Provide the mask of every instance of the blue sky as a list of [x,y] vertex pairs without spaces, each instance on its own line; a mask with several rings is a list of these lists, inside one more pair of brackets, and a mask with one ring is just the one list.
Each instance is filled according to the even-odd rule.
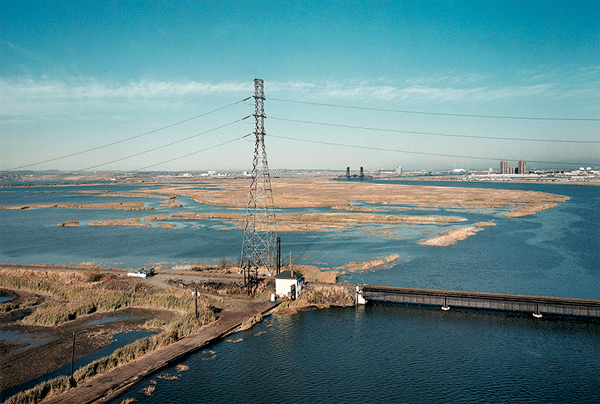
[[[358,1],[320,2],[82,1],[1,0],[0,7],[0,171],[14,168],[76,170],[135,170],[166,161],[150,168],[157,170],[204,170],[251,169],[253,138],[237,139],[253,131],[252,119],[240,120],[254,112],[252,99],[162,130],[156,130],[251,97],[254,77],[265,80],[266,144],[270,168],[343,169],[347,166],[371,169],[402,167],[408,169],[497,168],[502,157],[515,166],[517,159],[527,159],[530,167],[600,166],[600,1]],[[481,116],[542,117],[596,120],[546,120],[487,118]],[[528,140],[484,139],[490,137]]]

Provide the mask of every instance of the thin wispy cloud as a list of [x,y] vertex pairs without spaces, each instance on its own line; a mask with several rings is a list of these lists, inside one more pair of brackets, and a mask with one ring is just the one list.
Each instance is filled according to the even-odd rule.
[[28,57],[30,57],[28,58],[37,56],[32,52],[24,48],[13,43],[8,41],[4,41],[5,46],[9,49],[10,52],[14,52],[22,56]]
[[100,82],[94,79],[84,79],[63,81],[46,79],[42,78],[37,80],[31,79],[21,79],[17,81],[0,80],[1,99],[10,98],[30,98],[97,99],[118,97],[123,98],[129,98],[142,97],[146,98],[157,97],[165,97],[208,94],[248,92],[252,90],[252,86],[247,83],[230,83],[226,82],[217,84],[203,83],[193,81],[187,82],[163,82],[145,81],[133,82],[122,85],[114,85]]
[[[111,103],[163,103],[170,100],[181,100],[187,97],[218,95],[248,96],[253,93],[253,81],[212,83],[193,81],[153,81],[143,80],[121,84],[102,82],[93,78],[74,78],[59,80],[43,76],[39,78],[22,78],[14,80],[0,79],[0,116],[15,118],[43,116],[51,114],[66,114],[69,110],[85,107],[89,109],[105,107]],[[559,82],[553,82],[516,86],[496,86],[488,85],[472,86],[473,83],[485,81],[485,75],[448,75],[427,79],[408,80],[401,84],[387,83],[383,85],[367,81],[357,83],[345,82],[265,82],[266,97],[296,97],[314,100],[333,100],[356,101],[372,100],[385,101],[432,101],[438,103],[464,101],[490,101],[544,96],[559,99],[578,96],[591,91],[590,87],[578,89],[563,89]],[[536,76],[541,80],[543,72],[522,72],[532,77]],[[590,76],[597,70],[591,69]]]
[[119,101],[135,102],[162,101],[166,99],[179,99],[190,96],[199,96],[215,94],[251,94],[253,88],[251,83],[234,83],[226,82],[214,84],[193,81],[183,82],[165,82],[145,81],[133,82],[122,85],[104,83],[94,79],[84,79],[54,80],[43,77],[38,79],[29,78],[10,81],[0,78],[0,116],[40,115],[62,113],[71,108],[101,106],[105,103]]

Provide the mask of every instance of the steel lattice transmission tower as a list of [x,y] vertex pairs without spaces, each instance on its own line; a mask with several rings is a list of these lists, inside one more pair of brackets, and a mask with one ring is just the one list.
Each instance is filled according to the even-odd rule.
[[250,295],[258,280],[258,273],[259,267],[264,267],[272,274],[275,264],[277,231],[273,206],[273,199],[264,140],[265,133],[264,128],[264,82],[260,79],[254,79],[255,92],[254,96],[255,102],[255,144],[251,182],[245,220],[245,224],[240,263],[240,267],[244,274],[244,282]]

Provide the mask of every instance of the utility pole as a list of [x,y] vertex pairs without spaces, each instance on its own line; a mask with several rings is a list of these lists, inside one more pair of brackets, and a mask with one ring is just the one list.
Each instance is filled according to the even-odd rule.
[[251,182],[245,220],[245,224],[240,263],[240,268],[244,275],[244,283],[250,295],[258,282],[258,267],[266,267],[269,273],[273,273],[275,265],[275,243],[277,236],[277,231],[274,213],[272,192],[264,140],[265,133],[264,128],[264,82],[260,79],[254,79],[255,92],[254,96],[255,102],[255,144]]
[[75,332],[73,332],[72,337],[72,343],[71,362],[71,367],[70,378],[70,382],[73,383],[74,364],[75,350]]
[[279,274],[281,270],[281,241],[279,236],[277,236],[276,239],[276,274]]

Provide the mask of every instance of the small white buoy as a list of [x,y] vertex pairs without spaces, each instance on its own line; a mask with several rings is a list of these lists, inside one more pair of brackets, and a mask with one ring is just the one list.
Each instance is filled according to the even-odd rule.
[[450,309],[450,308],[447,303],[447,298],[448,297],[444,296],[444,303],[442,307],[440,308],[444,311],[449,311]]

